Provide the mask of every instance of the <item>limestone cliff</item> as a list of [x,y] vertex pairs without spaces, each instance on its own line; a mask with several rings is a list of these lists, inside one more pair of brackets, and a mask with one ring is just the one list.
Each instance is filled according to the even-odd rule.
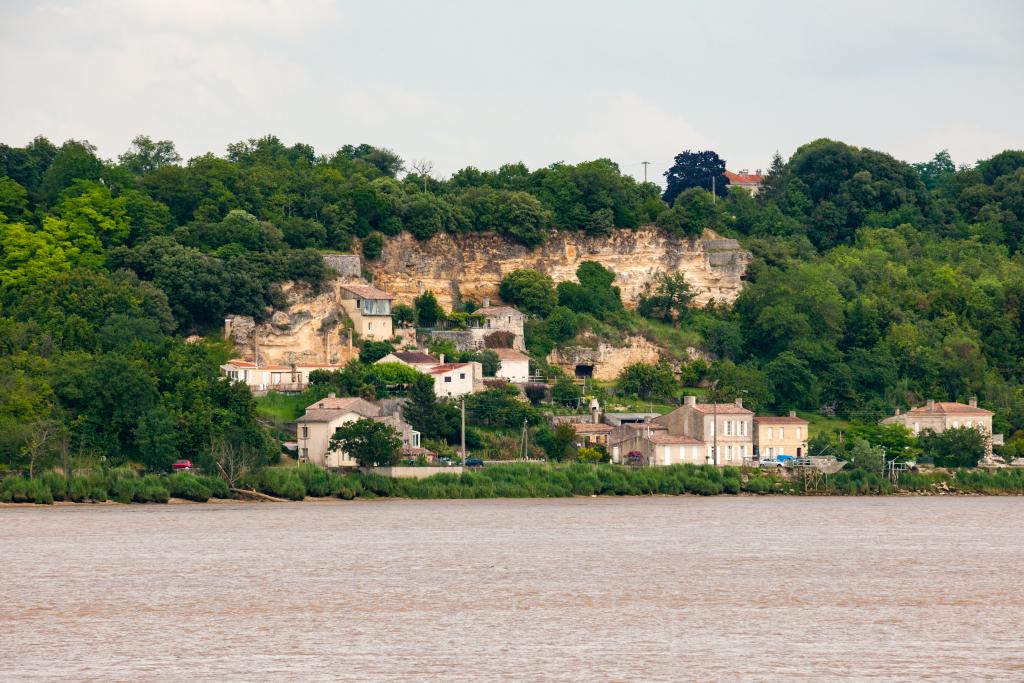
[[512,243],[494,234],[441,234],[421,243],[407,233],[387,241],[380,259],[366,264],[378,286],[394,294],[400,303],[408,303],[424,289],[432,290],[444,307],[450,307],[455,297],[476,299],[496,298],[502,276],[518,268],[528,268],[547,273],[557,282],[574,279],[577,266],[585,260],[597,261],[614,271],[625,305],[632,307],[645,286],[656,274],[682,272],[698,294],[696,301],[702,304],[712,298],[721,301],[733,302],[742,287],[742,277],[752,256],[734,240],[722,238],[708,230],[701,239],[671,237],[653,226],[633,230],[619,229],[606,236],[596,237],[565,231],[552,232],[544,246],[532,248]]

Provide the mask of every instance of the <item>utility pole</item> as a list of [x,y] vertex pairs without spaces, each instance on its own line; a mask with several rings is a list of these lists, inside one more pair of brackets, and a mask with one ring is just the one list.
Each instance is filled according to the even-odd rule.
[[465,399],[462,397],[461,404],[461,454],[463,467],[465,466],[466,460],[466,451],[465,428]]
[[523,426],[522,439],[521,452],[521,456],[523,460],[529,460],[528,449],[528,423],[527,419],[524,419]]
[[648,178],[647,175],[647,167],[652,163],[648,161],[644,161],[640,163],[644,166],[644,182],[646,183]]
[[713,174],[711,178],[712,194],[712,199],[714,205],[716,202],[716,178]]

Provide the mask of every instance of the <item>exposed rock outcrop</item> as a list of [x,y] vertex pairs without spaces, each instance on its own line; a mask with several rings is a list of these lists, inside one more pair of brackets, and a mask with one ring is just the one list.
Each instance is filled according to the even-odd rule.
[[623,346],[614,346],[594,339],[593,346],[571,346],[555,350],[548,356],[548,362],[561,368],[571,377],[575,374],[590,376],[598,380],[614,380],[626,366],[636,363],[654,364],[658,362],[661,354],[659,348],[643,337],[632,336],[623,339]]
[[388,240],[380,259],[366,264],[378,286],[394,294],[399,302],[408,303],[424,289],[432,289],[443,306],[450,307],[454,298],[472,298],[480,302],[487,297],[496,298],[502,277],[516,268],[531,268],[548,274],[557,282],[574,279],[577,266],[585,260],[597,261],[614,271],[625,305],[632,307],[648,282],[658,273],[683,272],[687,280],[698,293],[696,301],[702,304],[713,298],[720,301],[733,302],[742,287],[742,277],[752,256],[734,240],[722,238],[708,230],[702,239],[672,238],[653,225],[635,230],[617,229],[607,236],[595,237],[573,232],[553,231],[544,245],[534,248],[512,243],[495,234],[438,235],[422,243],[407,233]]

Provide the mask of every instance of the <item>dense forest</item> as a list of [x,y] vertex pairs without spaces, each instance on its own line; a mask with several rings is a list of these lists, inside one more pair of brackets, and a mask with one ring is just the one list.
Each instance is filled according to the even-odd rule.
[[[41,137],[20,148],[0,144],[0,463],[15,466],[66,453],[118,462],[135,460],[160,470],[182,455],[202,462],[226,442],[275,461],[277,446],[257,421],[254,401],[246,389],[217,378],[217,366],[230,352],[211,334],[227,312],[263,317],[281,298],[279,283],[302,280],[315,288],[327,278],[320,250],[356,251],[373,260],[387,238],[406,230],[421,240],[440,232],[494,231],[528,246],[542,242],[553,228],[599,235],[652,222],[673,233],[694,237],[707,226],[739,239],[756,256],[737,304],[692,310],[685,286],[666,278],[641,303],[640,314],[713,354],[715,363],[655,377],[658,393],[670,399],[702,378],[713,378],[720,392],[744,392],[758,408],[799,408],[866,422],[923,398],[961,399],[974,395],[997,413],[995,429],[1013,435],[1024,423],[1024,152],[1004,152],[974,165],[957,167],[945,152],[914,166],[875,151],[822,139],[803,146],[787,160],[776,157],[759,195],[715,185],[723,200],[713,202],[703,174],[687,180],[685,152],[669,178],[669,206],[657,184],[637,182],[606,159],[530,170],[519,163],[488,172],[469,167],[440,180],[422,162],[406,173],[403,160],[390,151],[360,144],[319,156],[307,144],[285,145],[273,136],[229,145],[224,158],[209,154],[182,162],[172,143],[140,137],[115,161],[102,160],[87,142],[70,140],[58,146]],[[624,310],[607,272],[587,267],[576,282],[550,289],[526,276],[503,286],[503,293],[531,312],[528,339],[534,357],[588,328],[614,328],[638,314]]]

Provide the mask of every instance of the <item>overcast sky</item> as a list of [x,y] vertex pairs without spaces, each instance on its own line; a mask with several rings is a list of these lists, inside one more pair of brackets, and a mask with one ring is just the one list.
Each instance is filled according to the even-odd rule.
[[1024,149],[1024,1],[747,2],[598,2],[523,1],[335,2],[324,0],[116,0],[28,2],[0,0],[0,142],[21,145],[40,133],[55,141],[88,138],[105,158],[115,158],[139,132],[175,142],[182,156],[223,152],[227,143],[272,132],[289,144],[302,140],[325,154],[347,143],[365,142],[393,149],[406,159],[428,158],[442,176],[469,164],[485,169],[520,160],[532,167],[608,156],[639,178],[647,159],[653,179],[680,149],[715,149],[733,170],[766,168],[775,149],[788,157],[800,144],[825,136],[885,151],[907,161],[920,161],[947,147],[957,163],[972,163],[1007,148]]

